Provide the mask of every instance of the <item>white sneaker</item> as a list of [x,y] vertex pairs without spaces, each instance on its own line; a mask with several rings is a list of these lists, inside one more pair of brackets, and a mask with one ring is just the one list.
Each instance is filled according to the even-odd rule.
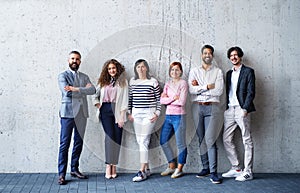
[[243,181],[252,180],[253,178],[253,174],[249,172],[244,172],[239,176],[234,179],[238,181]]
[[139,182],[147,179],[147,177],[146,173],[142,172],[143,171],[138,171],[138,173],[134,176],[132,180],[134,181],[132,182]]
[[181,170],[180,172],[178,168],[176,168],[175,171],[171,176],[171,178],[178,178],[182,176],[183,176],[183,172]]
[[175,171],[175,169],[172,169],[168,167],[165,171],[161,172],[161,176],[165,176],[173,174]]
[[150,169],[146,169],[146,171],[145,172],[147,177],[149,177],[151,174]]
[[227,172],[222,174],[222,177],[227,178],[237,177],[241,175],[242,174],[242,170],[236,170],[232,169]]

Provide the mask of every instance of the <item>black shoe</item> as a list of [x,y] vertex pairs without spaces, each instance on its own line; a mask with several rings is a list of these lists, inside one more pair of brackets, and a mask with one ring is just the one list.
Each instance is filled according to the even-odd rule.
[[72,172],[70,173],[72,177],[76,177],[80,179],[88,179],[88,177],[80,172],[78,171],[74,171],[76,172]]
[[219,178],[217,173],[216,172],[212,172],[210,177],[210,181],[215,184],[219,184],[222,183],[221,179]]
[[202,169],[202,171],[195,176],[198,178],[202,178],[208,176],[210,174],[210,170],[208,169]]
[[58,184],[61,185],[66,185],[67,183],[65,179],[65,176],[59,176],[58,180]]

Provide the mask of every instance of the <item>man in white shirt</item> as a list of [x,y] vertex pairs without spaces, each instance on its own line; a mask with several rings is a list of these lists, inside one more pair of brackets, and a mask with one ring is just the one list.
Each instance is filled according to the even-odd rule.
[[[226,77],[226,89],[227,109],[224,114],[224,131],[223,135],[224,147],[226,151],[229,160],[232,166],[228,172],[222,174],[223,177],[235,177],[235,180],[240,181],[252,180],[253,178],[252,167],[253,169],[253,144],[251,135],[250,130],[250,114],[248,113],[255,111],[255,107],[253,103],[255,95],[255,75],[253,69],[242,64],[243,52],[241,48],[237,47],[232,47],[227,51],[227,56],[233,65],[232,69],[227,72]],[[244,154],[244,169],[243,172],[236,151],[236,147],[233,141],[234,132],[238,125],[240,128],[245,151]]]
[[214,123],[216,118],[216,113],[221,112],[214,109],[219,109],[218,104],[221,100],[219,99],[223,92],[223,87],[224,83],[223,78],[223,74],[220,68],[212,64],[213,58],[214,48],[209,45],[204,45],[201,50],[202,63],[200,67],[193,68],[190,72],[188,81],[189,87],[189,91],[191,95],[191,99],[193,103],[192,107],[193,109],[193,116],[197,134],[199,138],[200,152],[201,159],[203,167],[202,171],[196,176],[199,178],[204,177],[210,175],[210,179],[212,183],[220,185],[221,181],[217,173],[217,154],[216,139],[218,138],[221,128]]

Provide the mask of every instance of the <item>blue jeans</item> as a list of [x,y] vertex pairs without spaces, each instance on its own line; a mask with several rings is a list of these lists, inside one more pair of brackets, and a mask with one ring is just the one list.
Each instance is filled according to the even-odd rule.
[[58,172],[60,176],[64,176],[66,175],[68,159],[68,153],[72,135],[73,129],[74,131],[74,139],[71,162],[71,172],[78,171],[79,171],[78,166],[79,168],[79,159],[82,151],[83,143],[83,139],[87,120],[85,116],[84,118],[83,110],[81,109],[78,114],[75,118],[61,118],[61,124],[60,145],[59,151],[58,166]]
[[123,128],[118,127],[118,125],[115,121],[115,117],[113,111],[115,103],[102,103],[102,105],[100,109],[100,119],[104,130],[106,135],[105,136],[105,162],[106,164],[110,164],[117,165],[118,163],[121,144]]
[[176,156],[174,156],[174,154],[170,145],[170,141],[171,137],[175,134],[176,142],[178,150],[179,155],[178,158],[178,163],[181,164],[185,164],[186,162],[187,155],[186,138],[186,127],[185,115],[166,115],[164,123],[161,132],[160,139],[160,143],[168,161],[168,163],[176,162]]
[[217,135],[214,128],[213,129],[214,124],[212,123],[211,122],[213,105],[200,105],[196,103],[194,103],[192,109],[193,107],[193,114],[196,128],[196,132],[199,139],[200,152],[201,162],[202,160],[203,169],[210,169],[210,172],[217,172],[217,148],[216,143]]

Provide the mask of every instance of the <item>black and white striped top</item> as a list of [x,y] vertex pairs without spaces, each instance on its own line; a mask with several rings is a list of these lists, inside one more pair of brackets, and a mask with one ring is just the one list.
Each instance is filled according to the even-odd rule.
[[128,110],[130,114],[132,112],[132,108],[156,108],[156,112],[155,113],[159,116],[161,110],[160,97],[160,88],[157,80],[154,78],[142,80],[143,79],[137,79],[131,78],[130,82],[129,83],[129,105]]

